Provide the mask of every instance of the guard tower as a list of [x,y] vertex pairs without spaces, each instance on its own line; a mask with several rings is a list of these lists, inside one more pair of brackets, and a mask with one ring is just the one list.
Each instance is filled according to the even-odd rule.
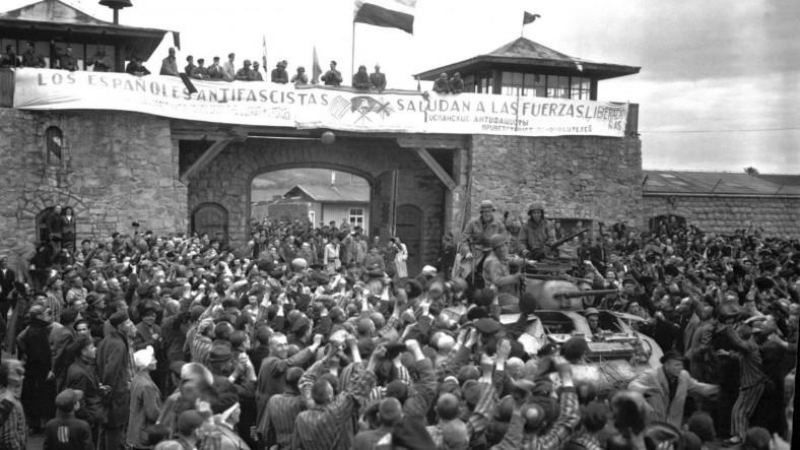
[[[116,72],[123,72],[125,61],[136,55],[147,61],[163,39],[167,31],[155,29],[126,26],[98,19],[58,0],[45,0],[0,14],[0,42],[3,52],[10,44],[19,56],[26,50],[28,40],[33,42],[36,53],[44,58],[46,68],[56,68],[55,62],[67,47],[71,47],[80,70],[86,70],[86,60],[94,55],[98,48],[102,47],[107,55],[113,59],[113,66]],[[113,9],[115,22],[118,22],[118,10],[131,4],[126,0],[104,1],[99,2]]]
[[417,74],[418,79],[433,81],[442,73],[446,73],[450,76],[459,71],[464,81],[464,92],[509,95],[527,97],[543,97],[582,100],[597,100],[598,81],[638,73],[641,68],[631,66],[594,62],[566,55],[525,38],[521,37],[489,53],[433,69]]

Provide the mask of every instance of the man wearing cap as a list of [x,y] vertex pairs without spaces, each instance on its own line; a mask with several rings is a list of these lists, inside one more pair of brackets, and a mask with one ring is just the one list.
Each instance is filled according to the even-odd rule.
[[254,81],[255,77],[254,73],[251,67],[251,62],[248,58],[243,61],[243,67],[238,70],[235,75],[235,80],[244,81]]
[[287,73],[286,68],[287,64],[286,61],[279,61],[276,66],[271,72],[271,81],[274,83],[283,84],[287,84],[289,81],[288,71]]
[[187,76],[191,76],[194,72],[197,67],[194,63],[194,59],[192,55],[188,55],[186,58],[187,64],[184,69],[184,72]]
[[48,422],[45,428],[45,437],[43,448],[48,449],[93,450],[92,434],[88,422],[75,418],[75,413],[80,407],[80,401],[83,395],[82,391],[70,389],[65,389],[55,397],[56,417]]
[[497,220],[494,216],[495,207],[490,200],[483,200],[480,205],[480,216],[469,223],[465,229],[463,237],[464,247],[462,251],[464,259],[473,261],[476,265],[487,251],[491,251],[490,238],[495,235],[506,235],[506,230],[501,221]]
[[204,66],[205,61],[204,58],[198,58],[197,65],[189,75],[193,78],[203,80],[207,80],[210,78],[209,73],[209,69]]
[[222,67],[222,71],[223,79],[227,81],[233,81],[235,77],[236,73],[235,62],[235,53],[230,53],[228,56],[228,61],[225,62]]
[[35,431],[40,431],[44,425],[52,416],[52,399],[55,392],[54,377],[49,340],[50,329],[53,322],[52,312],[45,305],[35,304],[29,309],[30,325],[17,337],[18,357],[25,363],[26,375],[22,390],[22,396],[27,416],[30,421],[30,425]]
[[336,61],[331,61],[330,68],[321,78],[325,85],[332,86],[340,86],[343,80],[341,73],[336,68],[337,64]]
[[223,68],[220,64],[220,57],[216,56],[213,59],[212,64],[208,68],[207,73],[208,71],[208,78],[213,81],[218,81],[224,79],[224,72]]
[[110,316],[110,323],[114,328],[100,343],[97,350],[97,366],[99,383],[110,386],[110,393],[105,399],[106,420],[101,429],[99,448],[107,450],[118,449],[124,442],[124,429],[130,413],[130,385],[134,374],[132,365],[133,355],[131,341],[135,334],[135,328],[126,311],[119,311]]
[[662,366],[648,370],[640,375],[629,384],[629,389],[642,394],[651,406],[650,419],[656,421],[666,422],[680,428],[683,422],[684,406],[688,395],[704,397],[712,397],[718,395],[720,391],[719,386],[703,383],[696,380],[684,369],[684,356],[676,350],[669,350],[661,359]]
[[157,362],[154,349],[150,346],[134,353],[134,362],[136,369],[136,374],[131,382],[130,395],[130,413],[127,431],[127,443],[134,449],[144,449],[149,448],[147,444],[147,428],[155,424],[159,416],[161,405],[160,391],[151,378],[150,374],[156,367]]
[[501,292],[514,294],[518,293],[518,287],[520,281],[525,274],[521,271],[514,274],[510,274],[509,264],[507,260],[509,243],[507,234],[496,234],[490,238],[489,242],[491,250],[483,261],[482,267],[483,287],[493,287],[497,292]]

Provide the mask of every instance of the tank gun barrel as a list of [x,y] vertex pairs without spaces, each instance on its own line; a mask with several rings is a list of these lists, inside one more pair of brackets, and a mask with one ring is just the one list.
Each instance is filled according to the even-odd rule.
[[586,296],[598,295],[613,294],[620,292],[615,289],[604,289],[602,290],[585,290],[574,292],[559,292],[552,294],[556,298],[563,298],[567,299],[572,298],[578,298]]
[[586,228],[563,238],[549,245],[549,248],[554,249],[555,249],[574,238],[582,235],[589,231],[589,230],[590,229]]

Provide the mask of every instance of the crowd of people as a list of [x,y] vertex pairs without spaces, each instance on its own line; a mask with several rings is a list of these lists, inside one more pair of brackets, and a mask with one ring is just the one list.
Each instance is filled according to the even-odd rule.
[[[527,208],[527,217],[498,216],[492,203],[485,200],[457,243],[452,234],[444,235],[440,255],[416,273],[407,273],[408,250],[399,238],[384,240],[346,222],[319,226],[297,220],[253,222],[251,240],[237,249],[215,236],[142,232],[134,222],[131,232],[76,244],[71,209],[57,207],[47,223],[48,237],[29,266],[15,272],[0,258],[0,320],[7,320],[0,374],[0,449],[25,449],[29,435],[44,434],[45,448],[106,449],[491,449],[702,449],[723,443],[753,449],[790,448],[800,293],[800,242],[765,236],[754,226],[723,237],[670,219],[646,233],[619,224],[567,239],[538,203]],[[623,311],[644,320],[634,321],[638,331],[655,339],[665,353],[659,365],[647,369],[605,398],[574,369],[586,365],[583,336],[529,355],[520,343],[537,308],[520,306],[519,320],[501,322],[499,302],[535,305],[534,293],[521,290],[527,267],[554,258],[564,245],[571,268],[566,275],[592,288],[616,292],[584,299],[587,321],[600,310]]]

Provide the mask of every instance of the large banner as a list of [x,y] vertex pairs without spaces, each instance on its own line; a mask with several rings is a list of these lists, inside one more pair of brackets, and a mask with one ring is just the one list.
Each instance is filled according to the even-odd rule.
[[53,110],[86,109],[131,111],[178,119],[258,126],[294,127],[303,129],[320,128],[348,131],[373,132],[480,134],[535,136],[583,135],[624,137],[628,108],[626,104],[588,101],[475,94],[442,95],[412,91],[386,91],[382,93],[320,86],[295,86],[262,82],[215,82],[192,80],[198,92],[191,94],[179,78],[154,75],[139,77],[121,73],[71,72],[29,68],[16,71],[14,108],[31,110]]

